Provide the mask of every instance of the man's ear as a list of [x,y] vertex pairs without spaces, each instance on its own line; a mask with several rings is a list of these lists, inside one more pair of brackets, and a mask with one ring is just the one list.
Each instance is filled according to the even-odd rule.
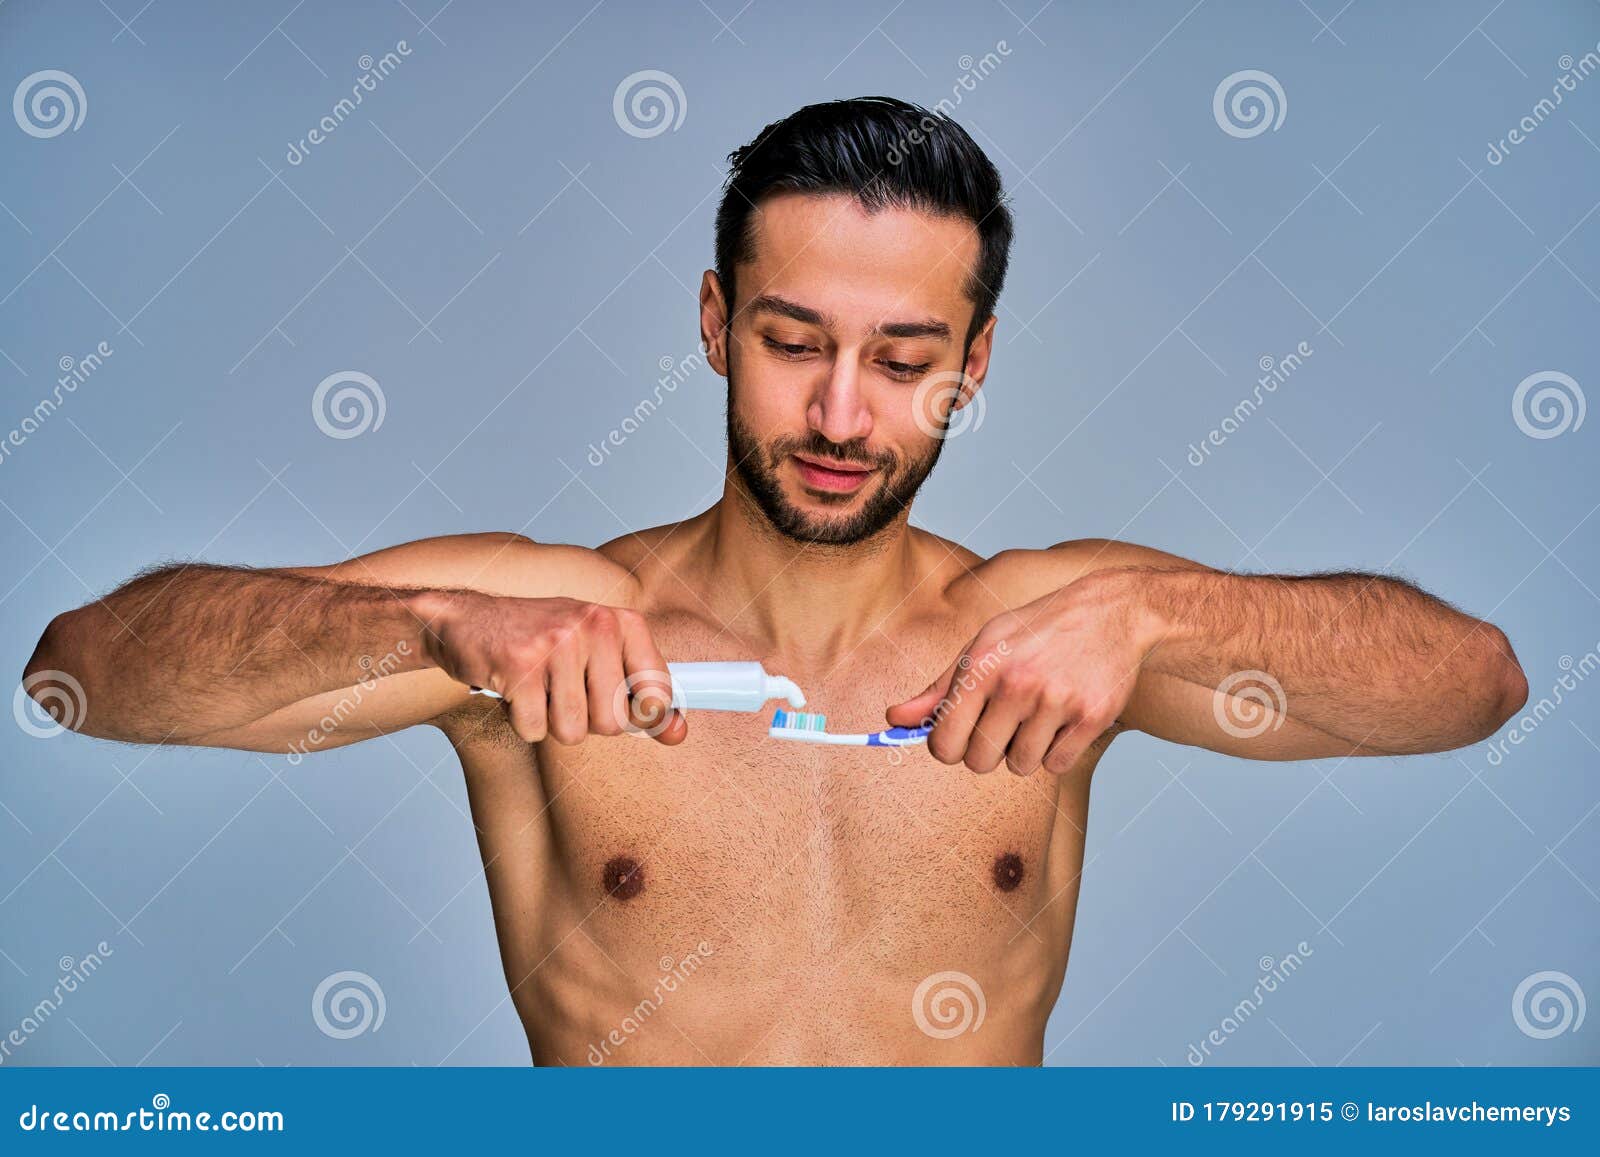
[[969,405],[982,387],[988,370],[997,318],[992,314],[981,330],[974,338],[969,348],[962,372],[962,382],[959,395],[952,404],[952,413]]
[[700,330],[702,347],[706,350],[706,359],[715,372],[724,378],[728,376],[726,343],[729,314],[729,306],[716,273],[709,269],[704,272],[699,298],[700,304]]

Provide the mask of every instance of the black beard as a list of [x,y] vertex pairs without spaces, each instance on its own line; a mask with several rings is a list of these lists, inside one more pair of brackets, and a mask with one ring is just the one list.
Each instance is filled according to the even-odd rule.
[[[813,430],[809,435],[780,438],[765,448],[735,414],[731,383],[727,409],[728,444],[739,477],[772,528],[791,540],[809,545],[850,546],[878,534],[907,508],[941,455],[943,439],[935,440],[926,455],[905,463],[894,452],[870,452],[863,439],[837,444]],[[785,497],[777,473],[784,461],[797,451],[821,459],[863,464],[878,469],[882,480],[856,513],[832,519],[817,518],[799,509]],[[823,502],[849,502],[855,495],[819,498]]]

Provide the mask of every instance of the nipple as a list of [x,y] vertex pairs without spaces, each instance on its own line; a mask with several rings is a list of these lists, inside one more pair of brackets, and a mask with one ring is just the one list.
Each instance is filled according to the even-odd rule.
[[636,859],[626,856],[617,856],[608,861],[604,866],[602,884],[605,893],[619,900],[626,901],[638,895],[643,889],[645,881],[643,869]]
[[1007,852],[996,858],[993,868],[993,878],[996,886],[1002,891],[1013,891],[1022,883],[1025,873],[1023,860],[1017,853]]

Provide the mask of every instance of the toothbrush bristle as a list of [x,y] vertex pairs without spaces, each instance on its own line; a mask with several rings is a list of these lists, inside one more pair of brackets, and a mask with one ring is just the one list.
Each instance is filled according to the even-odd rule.
[[771,726],[775,729],[782,729],[820,732],[825,730],[826,715],[778,709],[774,715]]

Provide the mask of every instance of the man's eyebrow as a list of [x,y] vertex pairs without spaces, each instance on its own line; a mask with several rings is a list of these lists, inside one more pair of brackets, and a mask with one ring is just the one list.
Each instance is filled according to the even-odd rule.
[[[826,329],[836,328],[836,320],[830,315],[774,294],[762,294],[753,299],[746,308],[753,314],[768,313],[788,318],[792,320]],[[941,320],[931,318],[917,321],[886,322],[877,326],[874,332],[885,337],[905,339],[930,338],[948,342],[951,338],[951,327]]]
[[922,321],[888,322],[881,324],[876,328],[876,332],[886,337],[906,339],[932,338],[948,342],[952,336],[950,326],[944,322],[936,319],[927,319]]
[[752,314],[770,313],[803,323],[829,329],[834,328],[836,320],[831,316],[777,295],[764,293],[754,298],[745,308]]

